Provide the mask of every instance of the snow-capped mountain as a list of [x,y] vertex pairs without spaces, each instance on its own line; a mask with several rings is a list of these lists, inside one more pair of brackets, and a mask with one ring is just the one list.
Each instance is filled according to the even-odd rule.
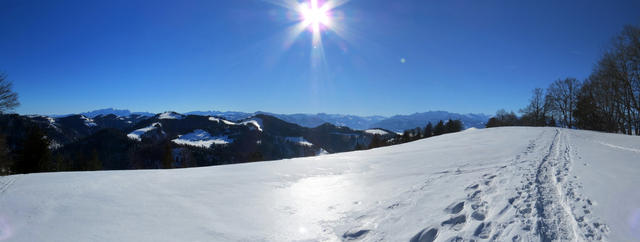
[[[553,128],[511,127],[470,130],[378,149],[295,159],[190,169],[46,173],[0,177],[0,239],[11,241],[346,241],[638,241],[640,237],[640,194],[636,191],[640,180],[640,137]],[[292,143],[307,140],[291,138]]]

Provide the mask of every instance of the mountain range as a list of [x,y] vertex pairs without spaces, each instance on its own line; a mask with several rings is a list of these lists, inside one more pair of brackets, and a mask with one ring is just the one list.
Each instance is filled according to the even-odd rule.
[[[284,121],[302,126],[311,128],[316,127],[325,123],[329,123],[338,126],[345,126],[357,130],[362,130],[374,128],[381,128],[400,133],[405,130],[420,127],[424,127],[429,122],[435,125],[438,121],[451,119],[456,120],[461,120],[465,128],[484,128],[490,116],[485,114],[461,114],[442,111],[432,111],[417,113],[406,115],[397,115],[389,117],[381,116],[377,115],[373,116],[364,116],[320,113],[316,114],[279,114],[259,111],[254,113],[227,111],[191,111],[183,114],[188,115],[215,116],[234,121],[241,120],[260,114],[276,117]],[[152,116],[156,114],[145,112],[134,112],[124,109],[118,109],[108,108],[81,113],[79,114],[91,118],[101,115],[113,114],[117,116],[124,117],[134,114],[144,116]],[[62,117],[71,115],[57,115],[54,117]]]
[[[0,128],[11,153],[18,154],[23,150],[32,132],[40,132],[39,137],[44,137],[54,159],[45,170],[142,169],[150,169],[168,167],[191,167],[310,156],[349,151],[369,146],[376,135],[378,141],[390,143],[399,136],[394,132],[382,129],[358,130],[326,123],[311,128],[284,121],[276,117],[264,114],[256,114],[240,120],[229,120],[219,116],[187,114],[181,114],[174,112],[166,112],[152,115],[134,114],[126,110],[114,110],[120,114],[130,114],[126,116],[120,116],[99,111],[89,112],[98,115],[91,117],[79,114],[56,117],[34,115],[26,116],[14,114],[0,115]],[[171,164],[161,163],[170,159]]]

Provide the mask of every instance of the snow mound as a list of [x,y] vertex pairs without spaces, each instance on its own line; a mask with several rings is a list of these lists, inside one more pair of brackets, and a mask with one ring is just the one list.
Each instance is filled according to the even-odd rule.
[[364,131],[366,132],[366,133],[374,135],[386,135],[390,133],[386,131],[381,129],[368,129]]
[[314,145],[313,144],[302,137],[286,137],[285,139],[286,141],[294,143],[298,145],[310,147]]
[[153,124],[149,126],[144,128],[138,129],[128,134],[127,133],[127,137],[134,140],[141,141],[141,136],[146,133],[155,129],[162,127],[163,126],[159,123],[153,123]]
[[177,144],[193,146],[198,147],[209,148],[213,145],[225,145],[234,141],[226,136],[212,136],[207,132],[201,129],[197,129],[190,133],[179,136],[177,139],[171,141]]
[[173,112],[165,112],[161,114],[160,114],[158,119],[183,119],[184,117],[183,115]]

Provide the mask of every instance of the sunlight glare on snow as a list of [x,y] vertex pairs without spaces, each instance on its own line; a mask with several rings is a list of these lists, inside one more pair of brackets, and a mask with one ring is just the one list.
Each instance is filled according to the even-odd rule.
[[629,219],[629,223],[630,229],[633,235],[636,239],[640,239],[640,208],[636,208],[632,213]]
[[0,241],[3,241],[8,239],[11,237],[12,233],[11,227],[9,225],[6,221],[6,220],[1,217],[0,218]]
[[[329,221],[338,219],[341,215],[340,209],[331,209],[326,206],[328,204],[337,204],[341,203],[348,204],[352,203],[353,197],[351,193],[344,188],[352,184],[342,176],[332,175],[327,176],[322,176],[310,177],[302,179],[297,182],[290,187],[289,193],[299,216],[304,218],[317,217],[324,221]],[[317,235],[323,232],[321,227],[316,224],[310,223],[300,224],[298,231],[302,234]]]

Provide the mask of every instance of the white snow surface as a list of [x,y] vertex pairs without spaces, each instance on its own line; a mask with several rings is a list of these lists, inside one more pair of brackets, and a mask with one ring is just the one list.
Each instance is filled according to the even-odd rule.
[[236,125],[236,123],[223,119],[214,117],[209,117],[209,119],[210,121],[219,122],[217,123],[222,122],[228,125]]
[[183,119],[184,117],[183,115],[172,112],[165,112],[161,114],[160,114],[158,118],[159,119]]
[[310,147],[314,145],[313,144],[302,137],[286,137],[285,139],[286,141],[294,143],[298,145]]
[[316,154],[316,156],[326,155],[330,154],[329,152],[322,148],[320,148]]
[[365,241],[432,241],[445,241],[458,237],[466,240],[525,241],[555,240],[560,241],[640,241],[640,137],[552,128],[531,128],[509,127],[476,130],[443,135],[409,143],[370,150],[275,161],[186,169],[43,173],[0,177],[0,240],[15,241],[338,241],[351,239]]
[[258,129],[258,130],[262,132],[263,131],[262,126],[262,119],[258,118],[252,118],[252,119],[241,122],[241,124],[246,125],[251,125]]
[[222,122],[228,125],[243,125],[252,127],[256,128],[260,131],[262,132],[262,120],[259,118],[254,118],[238,123],[232,122],[224,119],[213,117],[209,117],[210,122],[211,121],[218,122]]
[[365,130],[365,132],[373,135],[385,135],[390,134],[386,131],[381,129],[369,129]]
[[193,131],[193,132],[179,136],[177,139],[174,139],[171,141],[177,144],[194,146],[198,147],[209,148],[213,145],[224,145],[233,142],[233,140],[226,136],[213,136],[207,132],[201,129],[197,129]]
[[151,131],[157,128],[162,126],[161,124],[156,122],[147,127],[135,130],[127,135],[127,137],[134,140],[141,141],[141,136],[147,132]]

